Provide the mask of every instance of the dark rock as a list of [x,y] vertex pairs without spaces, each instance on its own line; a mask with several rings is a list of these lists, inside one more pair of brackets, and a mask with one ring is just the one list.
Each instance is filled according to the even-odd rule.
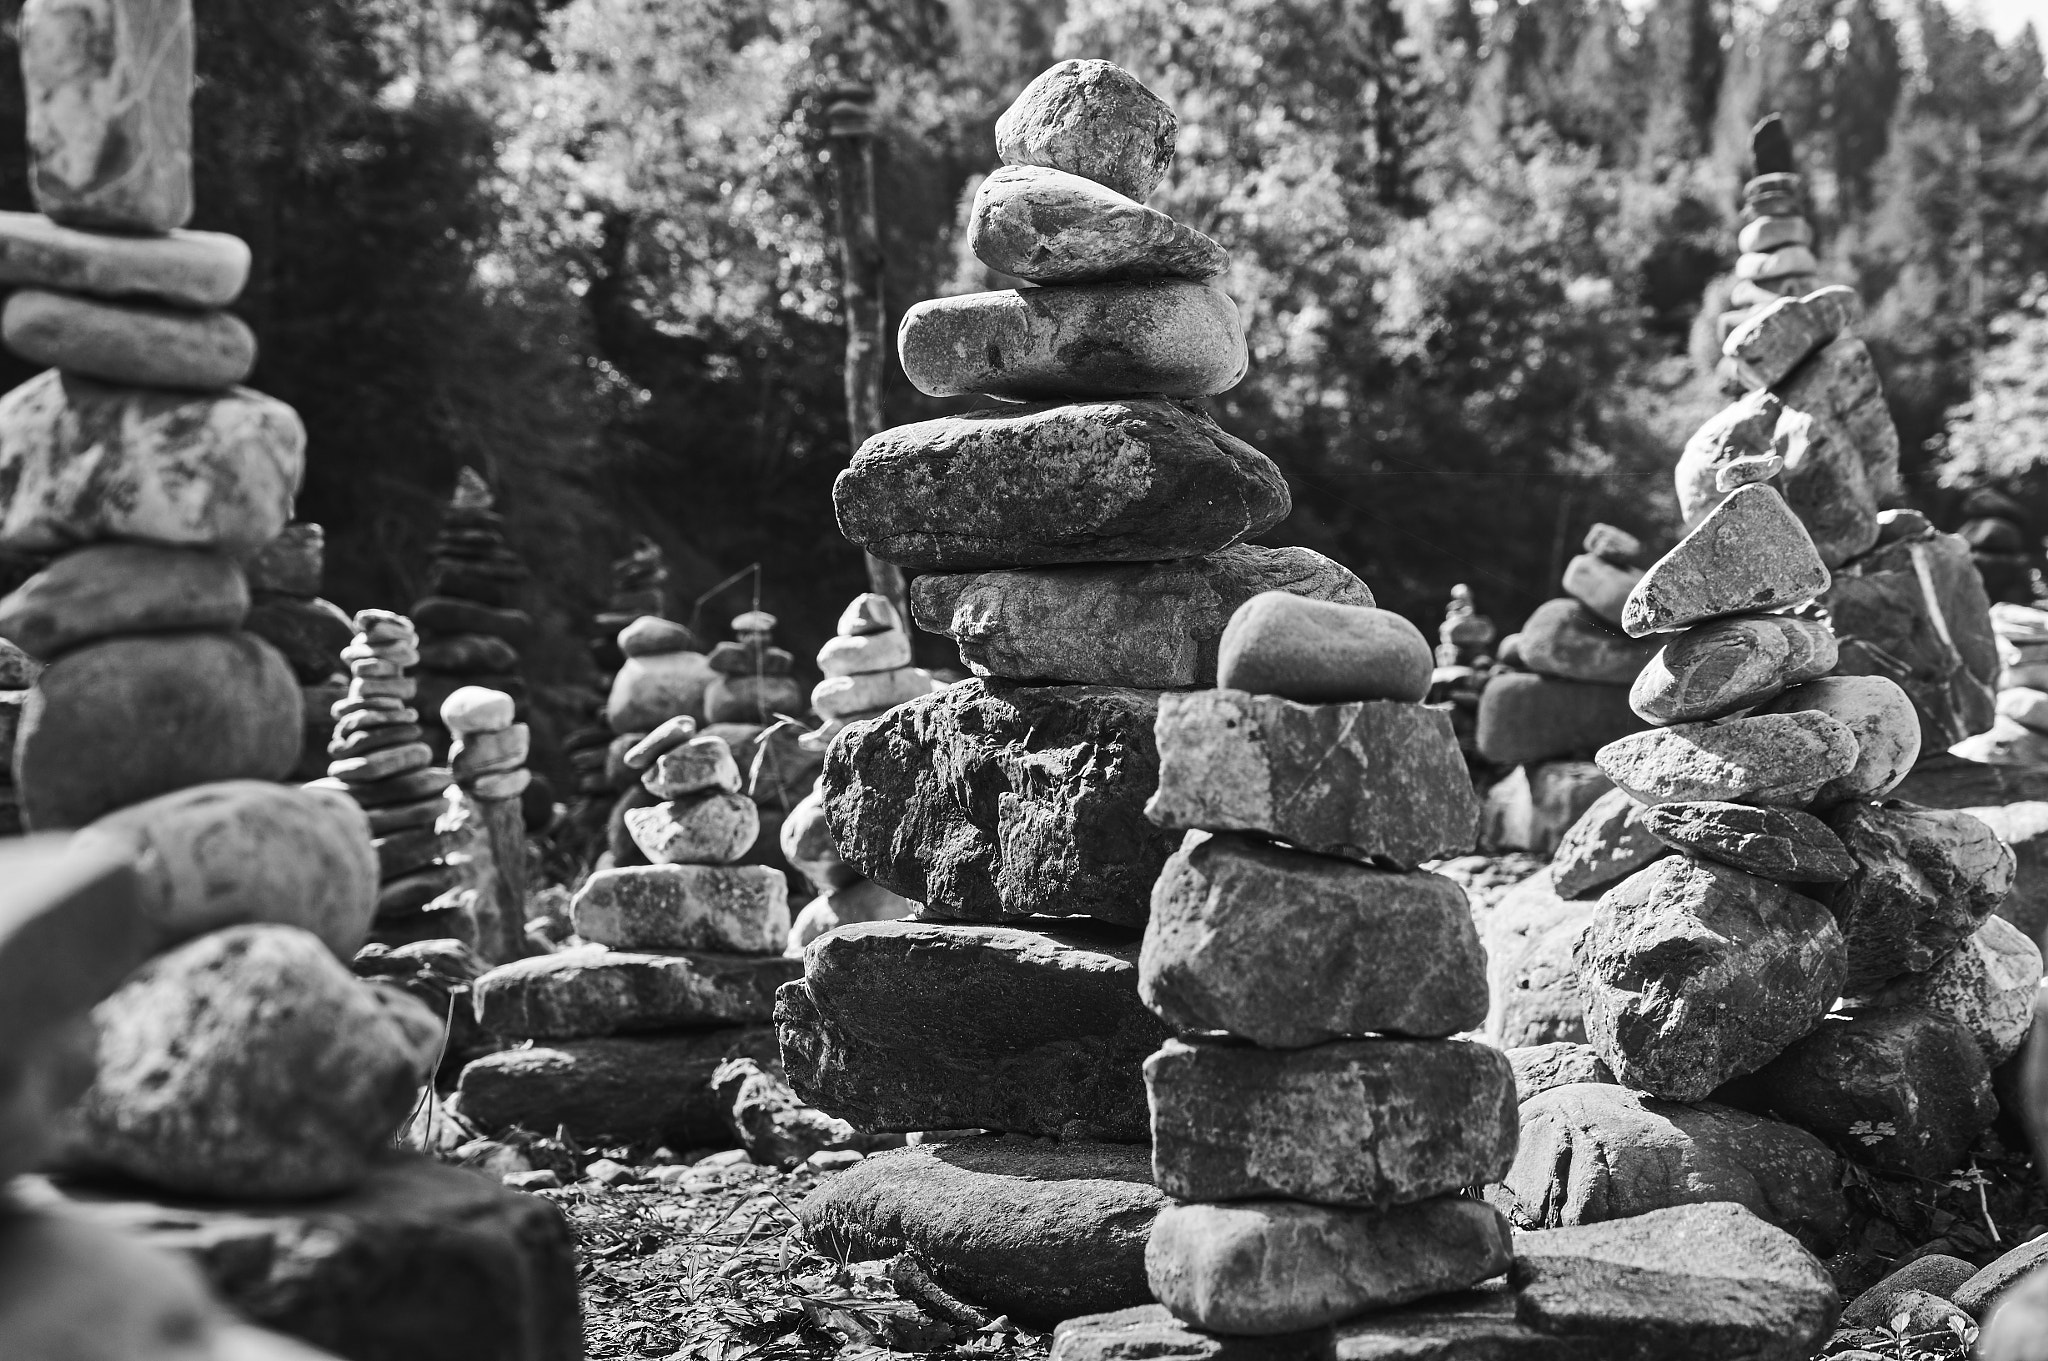
[[1502,672],[1487,682],[1479,703],[1477,738],[1479,754],[1496,765],[1513,765],[1591,753],[1617,739],[1647,726],[1629,707],[1629,687],[1564,680],[1528,673]]
[[1840,1322],[1842,1327],[1879,1328],[1887,1326],[1897,1310],[1900,1298],[1911,1292],[1923,1292],[1948,1300],[1979,1271],[1977,1267],[1957,1257],[1936,1253],[1916,1259],[1888,1275],[1856,1297],[1844,1310]]
[[1532,613],[1521,629],[1521,659],[1530,670],[1557,679],[1612,685],[1629,685],[1659,648],[1658,640],[1633,640],[1570,597],[1547,601]]
[[1890,804],[1846,803],[1830,813],[1828,820],[1859,867],[1832,899],[1832,909],[1849,944],[1849,971],[1843,990],[1851,994],[1868,991],[1905,972],[1926,972],[1950,951],[1963,943],[2005,898],[2013,882],[2015,857],[1985,824],[1964,812]]
[[1787,808],[1704,801],[1665,804],[1645,809],[1641,824],[1650,832],[1673,847],[1775,881],[1807,883],[1837,883],[1849,878],[1858,865],[1827,824],[1810,814]]
[[1980,1319],[2022,1280],[2048,1279],[2048,1234],[2043,1234],[2015,1246],[1981,1269],[1975,1272],[1953,1290],[1949,1298],[1967,1312]]
[[2048,769],[2002,766],[1959,758],[1943,751],[1922,748],[1926,753],[1892,795],[1895,799],[1930,808],[1963,809],[2048,801]]
[[1617,1078],[1591,1045],[1581,1042],[1553,1041],[1537,1045],[1516,1047],[1505,1050],[1514,1074],[1518,1101],[1525,1105],[1535,1096],[1556,1087],[1581,1083],[1614,1084]]
[[328,601],[273,595],[258,598],[248,613],[244,628],[269,642],[280,651],[301,683],[312,684],[348,670],[338,656],[350,643],[355,632],[350,616]]
[[487,635],[501,639],[517,650],[526,646],[533,638],[534,620],[523,610],[495,608],[452,596],[430,596],[414,603],[410,617],[424,636],[443,636],[461,634]]
[[420,644],[420,667],[423,671],[447,673],[467,677],[515,671],[519,663],[518,652],[501,638],[485,634],[458,634],[424,641]]
[[1601,892],[1670,852],[1666,843],[1650,831],[1644,816],[1650,809],[1623,790],[1613,789],[1602,795],[1564,835],[1552,860],[1552,879],[1559,897],[1582,898]]
[[586,1038],[620,1033],[681,1030],[771,1020],[776,988],[801,976],[801,962],[776,956],[634,953],[587,946],[502,964],[476,979],[470,991],[478,1022],[488,1031],[511,1038]]

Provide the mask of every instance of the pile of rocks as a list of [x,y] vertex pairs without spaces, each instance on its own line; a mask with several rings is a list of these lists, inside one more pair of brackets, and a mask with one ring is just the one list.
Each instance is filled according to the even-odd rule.
[[[822,754],[847,724],[881,716],[896,706],[937,690],[941,683],[928,672],[913,665],[911,641],[894,606],[885,595],[864,592],[843,610],[833,636],[819,651],[816,660],[823,677],[811,694],[810,705],[823,722],[802,741],[806,748]],[[922,626],[933,632],[948,633],[971,578],[923,577],[912,608]]]
[[[569,841],[585,863],[594,862],[605,848],[607,826],[618,796],[631,782],[615,786],[607,767],[607,753],[616,735],[607,722],[607,700],[601,697],[595,705],[591,723],[569,732],[562,742],[562,752],[574,780],[566,821],[556,834],[557,842]],[[588,642],[606,697],[624,660],[617,643],[621,631],[640,617],[666,618],[669,608],[666,587],[668,571],[660,548],[642,536],[632,552],[611,564],[611,589],[605,608],[594,617],[594,632]]]
[[801,713],[804,703],[803,689],[793,677],[794,655],[773,643],[776,616],[755,608],[736,616],[731,624],[736,638],[718,643],[706,661],[714,675],[704,694],[704,720],[709,724],[735,723],[765,726],[781,716]]
[[718,643],[707,660],[716,675],[704,692],[705,734],[723,739],[731,748],[742,776],[741,789],[757,806],[760,828],[748,860],[788,868],[781,855],[781,833],[789,813],[814,788],[824,749],[803,742],[804,687],[793,675],[794,657],[771,642],[775,616],[752,609],[736,617],[732,624],[738,640]]
[[437,756],[445,754],[450,735],[438,720],[442,703],[455,689],[473,685],[509,694],[523,710],[528,687],[519,673],[519,650],[532,636],[533,618],[517,606],[520,590],[531,575],[521,557],[508,546],[490,488],[475,468],[462,467],[432,548],[426,579],[427,595],[414,604],[411,617],[420,634],[418,672],[423,729]]
[[317,778],[326,768],[333,721],[330,710],[346,695],[348,675],[340,654],[355,633],[349,614],[319,595],[324,569],[324,532],[319,524],[293,522],[276,538],[242,558],[242,566],[251,590],[252,603],[242,627],[274,645],[293,670],[304,700],[300,759],[290,775],[299,781]]
[[1477,753],[1477,711],[1494,664],[1493,649],[1499,633],[1492,619],[1479,613],[1470,586],[1460,583],[1453,586],[1450,600],[1438,630],[1439,641],[1433,655],[1436,663],[1427,702],[1445,707],[1467,763],[1481,781],[1489,767]]

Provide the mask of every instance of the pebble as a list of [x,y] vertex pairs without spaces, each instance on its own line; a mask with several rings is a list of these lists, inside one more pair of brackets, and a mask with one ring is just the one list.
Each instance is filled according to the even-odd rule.
[[63,555],[0,600],[0,634],[37,658],[48,659],[86,642],[113,635],[175,630],[236,628],[250,610],[250,590],[241,570],[226,556],[202,550],[176,549],[144,544],[105,543],[90,545]]
[[741,775],[730,746],[720,737],[699,735],[660,755],[641,777],[641,783],[658,798],[671,800],[713,791],[736,793],[741,791]]
[[620,651],[627,657],[643,657],[697,650],[697,639],[685,625],[658,616],[646,615],[636,619],[620,631],[617,641]]
[[254,332],[238,318],[224,311],[197,312],[156,304],[108,301],[35,289],[13,291],[0,311],[0,337],[9,349],[27,361],[111,383],[198,390],[221,389],[245,380],[255,365],[257,346]]
[[744,795],[721,791],[629,810],[623,816],[630,837],[653,864],[726,864],[738,859],[752,846],[761,828],[758,807]]
[[39,213],[0,212],[0,286],[52,289],[99,298],[153,300],[196,309],[221,308],[236,300],[247,278],[252,257],[246,242],[225,233],[176,230],[164,235],[139,236],[68,228]]
[[1641,820],[1645,829],[1668,845],[1772,881],[1803,883],[1838,883],[1848,879],[1858,866],[1835,833],[1820,818],[1794,809],[1710,801],[1668,803],[1645,809]]
[[1756,615],[1717,620],[1691,628],[1665,644],[1634,679],[1629,698],[1630,707],[1643,719],[1656,724],[1689,723],[1724,717],[1775,699],[1788,686],[1796,686],[1832,671],[1839,659],[1838,644],[1826,624],[1782,615]]
[[1131,199],[1143,201],[1159,183],[1173,159],[1177,120],[1170,108],[1133,76],[1105,60],[1068,60],[1057,63],[1032,80],[998,120],[995,131],[998,154],[1005,165],[1045,166],[1094,180]]
[[510,728],[515,721],[516,707],[511,696],[499,691],[477,686],[463,686],[453,691],[442,704],[439,711],[442,724],[451,733],[460,736],[497,732]]
[[1419,629],[1397,613],[1370,607],[1315,600],[1282,591],[1267,591],[1251,598],[1236,609],[1219,640],[1217,686],[1315,704],[1386,700],[1420,702],[1427,692],[1434,663],[1431,648]]
[[1848,774],[1856,765],[1859,750],[1853,732],[1834,718],[1811,710],[1680,724],[1633,734],[1602,747],[1594,758],[1604,774],[1646,804],[1710,800],[1804,806],[1823,786]]
[[1784,692],[1764,710],[1770,713],[1818,712],[1830,716],[1846,726],[1857,741],[1857,761],[1847,773],[1823,784],[1816,799],[1822,806],[1846,800],[1880,800],[1897,787],[1911,771],[1921,751],[1920,716],[1907,695],[1895,682],[1883,676],[1830,676],[1808,681]]
[[1209,280],[1227,269],[1229,255],[1211,238],[1092,179],[1040,166],[1003,166],[984,178],[977,191],[968,226],[968,247],[990,269],[1045,286],[1162,278]]
[[1794,606],[1816,598],[1826,590],[1831,580],[1806,530],[1777,491],[1767,486],[1753,485],[1734,490],[1638,582],[1624,610],[1623,627],[1633,636],[1673,631],[1714,618]]

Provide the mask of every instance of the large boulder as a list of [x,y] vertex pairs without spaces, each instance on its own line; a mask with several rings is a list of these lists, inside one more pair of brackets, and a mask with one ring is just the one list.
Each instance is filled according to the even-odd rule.
[[1849,969],[1843,990],[1852,993],[1866,992],[1906,972],[1924,972],[1967,939],[2004,900],[2013,883],[2015,858],[1982,821],[1959,811],[1921,808],[1894,802],[1881,805],[1848,802],[1834,810],[1827,819],[1859,867],[1835,894],[1830,904],[1849,946]]

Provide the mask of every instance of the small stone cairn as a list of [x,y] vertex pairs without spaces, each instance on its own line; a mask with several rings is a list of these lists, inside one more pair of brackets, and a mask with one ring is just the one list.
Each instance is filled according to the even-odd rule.
[[522,801],[535,776],[526,766],[531,744],[529,725],[514,721],[517,707],[511,695],[479,686],[464,686],[451,693],[441,706],[442,725],[451,734],[450,769],[461,793],[477,811],[478,831],[488,851],[471,862],[482,871],[474,909],[480,953],[491,962],[507,962],[529,953],[525,936],[529,858]]
[[893,708],[940,688],[941,683],[927,671],[913,665],[911,641],[894,606],[885,595],[869,592],[856,597],[839,617],[834,636],[821,648],[816,660],[823,677],[811,693],[810,705],[824,722],[804,739],[805,747],[822,753],[848,724],[880,716]]
[[1462,752],[1478,778],[1482,762],[1477,749],[1477,712],[1494,662],[1494,644],[1501,639],[1493,619],[1479,612],[1471,587],[1461,583],[1453,586],[1444,617],[1439,624],[1435,660],[1428,702],[1447,707]]
[[[618,646],[619,633],[641,617],[666,618],[670,609],[666,588],[668,571],[659,546],[642,537],[632,552],[611,564],[611,590],[604,609],[594,617],[595,632],[588,642],[607,694],[625,659]],[[595,860],[605,845],[607,827],[618,797],[632,782],[615,783],[607,755],[616,735],[607,723],[607,701],[598,702],[591,723],[569,733],[563,742],[564,756],[574,779],[567,824],[586,860]]]
[[802,718],[806,705],[803,687],[793,674],[794,656],[771,642],[776,622],[774,615],[754,608],[734,618],[733,627],[738,638],[716,644],[707,660],[716,675],[704,692],[705,734],[723,739],[731,748],[742,777],[742,791],[755,802],[761,822],[751,859],[769,864],[780,861],[780,833],[792,808],[812,791],[823,751],[804,747]]
[[[1813,249],[1814,233],[1805,211],[1802,179],[1796,172],[1789,134],[1780,115],[1773,113],[1760,120],[1751,133],[1754,176],[1743,185],[1743,220],[1734,283],[1726,309],[1715,320],[1717,341],[1723,342],[1755,314],[1783,298],[1796,298],[1814,290],[1818,265]],[[1738,392],[1746,386],[1733,357],[1723,357],[1720,373]]]
[[420,635],[417,677],[425,738],[438,755],[446,752],[450,734],[440,723],[441,704],[456,688],[476,686],[509,694],[522,709],[528,688],[519,672],[519,649],[532,637],[533,619],[516,604],[530,573],[521,557],[508,546],[490,488],[475,468],[462,467],[431,550],[426,596],[414,604],[411,617]]
[[355,633],[349,614],[319,596],[324,569],[324,532],[319,524],[293,522],[276,538],[241,559],[253,603],[242,627],[269,642],[285,657],[300,685],[304,701],[301,755],[291,778],[303,781],[318,778],[325,770],[333,722],[330,709],[346,695],[348,673],[339,655]]

